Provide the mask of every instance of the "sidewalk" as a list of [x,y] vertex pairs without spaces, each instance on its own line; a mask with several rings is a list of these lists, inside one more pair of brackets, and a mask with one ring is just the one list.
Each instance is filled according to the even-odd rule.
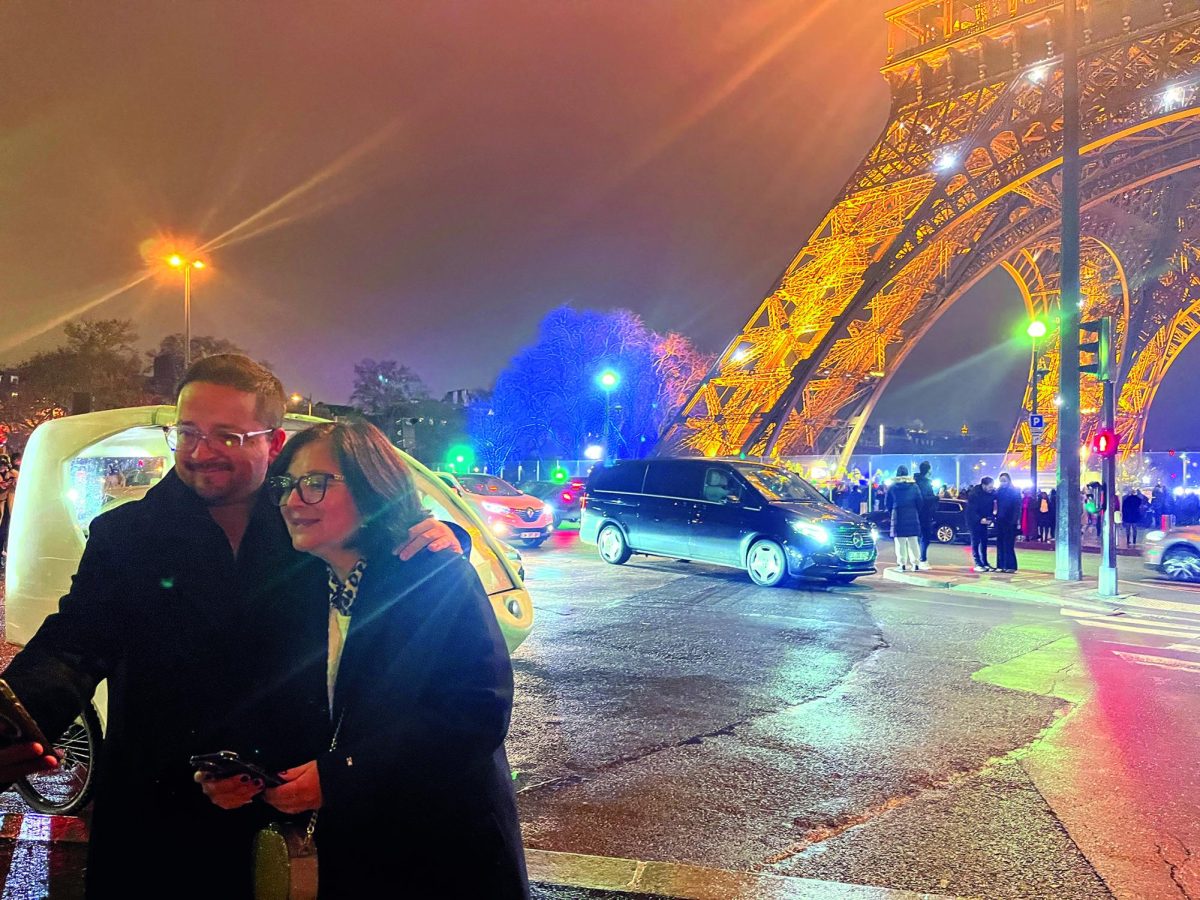
[[975,573],[962,566],[936,566],[929,569],[913,572],[903,572],[891,567],[882,570],[882,577],[887,580],[930,589],[942,589],[993,597],[1077,608],[1083,610],[1108,614],[1119,612],[1136,596],[1128,593],[1109,598],[1100,598],[1093,578],[1079,582],[1057,582],[1051,574],[1033,571],[1010,574],[998,573]]

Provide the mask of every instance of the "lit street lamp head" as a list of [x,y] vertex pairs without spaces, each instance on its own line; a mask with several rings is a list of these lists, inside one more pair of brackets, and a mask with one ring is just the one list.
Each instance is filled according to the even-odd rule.
[[606,390],[611,390],[616,387],[619,382],[619,375],[615,372],[611,370],[604,370],[598,377],[599,384]]
[[1035,319],[1028,324],[1027,331],[1028,336],[1035,338],[1040,338],[1045,336],[1047,332],[1047,327],[1044,321],[1039,319]]

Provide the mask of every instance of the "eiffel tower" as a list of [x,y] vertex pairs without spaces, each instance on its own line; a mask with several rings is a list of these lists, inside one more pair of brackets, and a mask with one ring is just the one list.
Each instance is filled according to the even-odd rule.
[[[882,133],[811,236],[665,432],[663,446],[680,453],[764,457],[811,454],[849,458],[876,403],[910,350],[951,305],[998,266],[1014,278],[1029,314],[1053,323],[1059,302],[1058,273],[1062,147],[1062,0],[914,0],[886,14],[889,37],[885,74],[893,103]],[[1140,456],[1148,411],[1167,371],[1200,326],[1200,0],[1077,0],[1080,8],[1082,320],[1114,315],[1119,433],[1124,457]],[[1034,366],[1049,371],[1040,384],[1037,409],[1045,415],[1047,441],[1056,439],[1055,393],[1061,364],[1054,325]],[[1027,387],[1023,410],[1015,410],[1009,459],[1029,460],[1032,389]],[[1102,390],[1094,378],[1081,377],[1082,434],[1097,428]],[[1053,465],[1053,444],[1041,447],[1041,465]]]

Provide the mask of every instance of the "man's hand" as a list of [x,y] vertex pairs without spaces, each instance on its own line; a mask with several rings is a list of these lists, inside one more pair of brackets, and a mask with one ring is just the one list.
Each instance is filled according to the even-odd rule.
[[59,763],[59,755],[52,748],[48,753],[40,743],[22,743],[0,749],[0,783],[7,784],[31,774],[48,771],[58,767]]
[[217,778],[208,773],[197,771],[193,777],[210,801],[219,807],[226,810],[235,809],[250,803],[263,789],[262,782],[247,775],[232,776],[225,778]]
[[287,783],[278,787],[267,790],[264,795],[266,802],[283,813],[293,814],[318,809],[322,806],[322,796],[317,762],[315,760],[300,766],[278,773]]
[[396,555],[402,560],[409,560],[422,550],[428,548],[432,553],[450,549],[456,554],[462,554],[462,549],[453,531],[445,524],[437,519],[427,518],[411,527],[408,534],[409,541],[396,551]]

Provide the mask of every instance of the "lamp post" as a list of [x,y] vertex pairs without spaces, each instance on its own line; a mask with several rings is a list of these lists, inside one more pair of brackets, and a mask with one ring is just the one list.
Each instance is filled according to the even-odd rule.
[[597,380],[605,395],[605,414],[603,438],[603,457],[605,465],[611,461],[610,435],[611,431],[610,416],[612,391],[618,386],[620,379],[618,373],[611,369],[605,369],[598,375]]
[[[1040,377],[1049,374],[1049,370],[1039,368],[1037,354],[1037,340],[1047,334],[1047,326],[1041,319],[1035,319],[1028,324],[1027,333],[1031,340],[1032,394],[1030,412],[1032,417],[1038,415],[1039,409],[1038,391]],[[1030,425],[1031,473],[1031,487],[1033,502],[1037,504],[1038,492],[1038,442],[1033,434],[1031,421]]]
[[183,363],[185,372],[190,365],[191,307],[191,273],[193,269],[205,269],[205,263],[197,258],[189,258],[176,253],[167,258],[167,264],[176,269],[182,269],[184,278],[184,316]]

